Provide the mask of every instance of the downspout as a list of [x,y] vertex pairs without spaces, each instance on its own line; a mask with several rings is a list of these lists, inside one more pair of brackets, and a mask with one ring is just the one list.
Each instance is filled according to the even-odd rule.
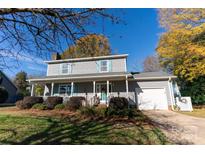
[[179,88],[176,82],[175,81],[175,86],[177,94],[178,95],[180,100],[181,100],[181,94],[179,90]]
[[172,105],[175,105],[174,94],[173,89],[171,76],[170,78],[169,76],[168,85],[171,97],[171,106],[172,110],[174,110],[174,106]]

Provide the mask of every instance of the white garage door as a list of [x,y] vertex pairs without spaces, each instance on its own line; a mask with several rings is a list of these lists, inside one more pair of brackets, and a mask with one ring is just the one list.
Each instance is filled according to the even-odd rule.
[[138,94],[138,101],[139,109],[142,110],[151,110],[155,109],[162,110],[166,110],[168,109],[168,105],[167,100],[166,93],[165,89],[140,89],[140,92]]

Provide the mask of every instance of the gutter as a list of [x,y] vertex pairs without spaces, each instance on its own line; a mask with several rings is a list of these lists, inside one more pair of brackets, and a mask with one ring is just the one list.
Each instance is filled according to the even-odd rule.
[[154,80],[167,79],[175,79],[178,77],[174,76],[165,76],[161,77],[134,77],[135,80]]

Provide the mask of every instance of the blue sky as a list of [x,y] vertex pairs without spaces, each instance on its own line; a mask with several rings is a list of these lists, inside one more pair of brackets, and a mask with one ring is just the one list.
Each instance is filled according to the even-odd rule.
[[[104,31],[102,31],[102,28],[96,27],[92,27],[93,32],[98,33],[102,33],[108,37],[111,45],[112,51],[115,53],[129,53],[128,62],[128,71],[142,71],[142,63],[146,56],[153,55],[155,51],[160,34],[162,30],[159,26],[157,19],[157,9],[123,9],[117,12],[127,24],[120,24],[114,25],[108,22],[104,21]],[[22,70],[26,72],[30,75],[46,75],[46,66],[43,62],[43,59],[35,58],[35,61],[27,57],[20,57],[19,65],[15,68],[11,70],[3,70],[9,77],[14,77],[16,73]],[[110,11],[117,11],[114,9]],[[10,62],[13,59],[9,59]]]

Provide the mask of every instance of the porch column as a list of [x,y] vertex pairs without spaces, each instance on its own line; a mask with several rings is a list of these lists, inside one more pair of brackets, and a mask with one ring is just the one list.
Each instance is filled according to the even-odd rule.
[[74,88],[73,89],[74,84],[75,83],[71,82],[71,96],[73,96],[73,92]]
[[47,91],[47,87],[45,83],[44,90],[44,96],[45,98]]
[[129,89],[128,84],[128,78],[126,74],[126,96],[128,99],[128,87]]
[[34,96],[34,84],[32,82],[31,89],[31,96]]
[[51,85],[51,96],[53,96],[54,84],[54,82],[52,82]]
[[109,96],[109,80],[107,80],[107,100]]
[[93,81],[93,93],[95,97],[95,95],[96,91],[95,93],[96,89],[95,91],[96,87],[95,85],[96,83],[97,82]]

